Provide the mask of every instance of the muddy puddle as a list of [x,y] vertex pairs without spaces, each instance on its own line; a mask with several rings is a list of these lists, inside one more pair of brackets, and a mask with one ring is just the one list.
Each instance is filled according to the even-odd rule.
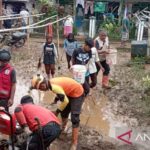
[[[108,136],[109,132],[109,123],[105,118],[101,109],[105,107],[107,102],[107,98],[104,95],[101,97],[94,98],[97,96],[88,96],[85,100],[82,108],[81,119],[81,125],[95,129],[95,130],[104,135]],[[41,99],[42,103],[49,105],[53,102],[55,96],[56,95],[51,92],[47,92],[45,93],[41,93]],[[49,107],[52,109],[55,110],[55,108],[58,106]],[[95,95],[96,93],[94,92],[93,94]],[[70,124],[67,126],[71,126],[71,124]]]

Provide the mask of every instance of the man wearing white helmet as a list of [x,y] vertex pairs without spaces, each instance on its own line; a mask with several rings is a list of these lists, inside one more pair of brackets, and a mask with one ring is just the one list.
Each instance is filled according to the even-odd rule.
[[9,51],[2,49],[4,50],[0,50],[0,106],[4,107],[7,112],[8,110],[8,108],[13,105],[15,91],[16,89],[16,73],[14,69],[9,63],[10,59],[11,61],[11,56],[9,52]]

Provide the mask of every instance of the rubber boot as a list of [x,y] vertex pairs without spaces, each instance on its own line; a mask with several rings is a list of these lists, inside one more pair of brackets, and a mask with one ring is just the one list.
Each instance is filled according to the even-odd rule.
[[70,150],[77,150],[78,136],[79,128],[73,128],[72,131],[72,144]]
[[108,89],[112,88],[109,86],[109,77],[107,76],[103,76],[102,81],[102,88]]

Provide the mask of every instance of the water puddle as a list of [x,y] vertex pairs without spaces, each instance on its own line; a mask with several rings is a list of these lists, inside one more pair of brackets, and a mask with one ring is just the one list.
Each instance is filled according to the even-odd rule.
[[105,96],[100,97],[94,96],[89,96],[87,100],[86,98],[85,101],[83,105],[83,108],[81,116],[81,124],[85,126],[90,127],[96,130],[102,134],[104,135],[108,135],[109,131],[109,122],[105,119],[103,114],[102,109],[103,108],[106,106],[107,100]]
[[[80,121],[81,125],[85,126],[86,127],[90,127],[96,130],[102,134],[108,136],[109,132],[109,123],[104,117],[102,110],[102,108],[104,108],[107,102],[107,100],[105,96],[100,97],[96,99],[95,96],[90,96],[86,99],[85,99],[82,110]],[[48,105],[53,102],[55,96],[56,95],[51,92],[47,91],[49,92],[43,93],[41,95],[41,99],[43,103]]]
[[[16,92],[15,93],[14,103],[12,107],[10,107],[10,113],[13,113],[15,108],[19,103],[20,105],[20,101],[22,97],[29,94],[28,92],[30,85],[25,82],[21,81],[22,80],[17,80]],[[37,90],[33,90],[31,93],[31,95],[33,98],[35,103],[38,104],[39,104],[40,98],[39,92]]]

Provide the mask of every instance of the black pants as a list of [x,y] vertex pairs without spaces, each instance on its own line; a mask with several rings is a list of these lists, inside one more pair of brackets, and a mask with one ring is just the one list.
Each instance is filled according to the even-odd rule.
[[[39,131],[33,132],[32,137],[29,144],[28,150],[42,150],[46,150],[47,147],[57,138],[58,138],[61,132],[60,124],[59,126],[58,124],[54,122],[51,122],[49,123],[43,127],[42,127],[41,135],[40,134]],[[24,143],[26,144],[24,145],[23,144],[20,150],[26,150],[26,146],[25,145],[28,143]],[[43,140],[44,144],[44,149],[43,149],[41,137],[41,136],[42,135]]]
[[0,98],[0,106],[4,107],[7,112],[9,111],[8,103],[8,99],[4,99]]
[[64,118],[68,118],[70,111],[71,113],[71,117],[72,127],[74,128],[79,127],[80,120],[80,116],[82,105],[84,101],[84,97],[82,94],[81,96],[76,98],[70,97],[68,97],[69,101],[68,105],[66,107],[61,113],[61,117]]
[[[92,73],[94,74],[90,74],[90,76],[86,78],[86,80],[90,86],[90,88],[92,88],[96,86],[97,82],[97,73]],[[89,83],[89,77],[91,79],[91,83]]]
[[71,56],[66,53],[66,57],[68,66],[68,70],[70,67]]
[[[110,72],[110,68],[109,63],[108,65],[105,59],[104,61],[100,61],[100,62],[102,66],[105,70],[103,73],[104,76],[108,76]],[[100,69],[100,68],[96,63],[97,71],[97,75],[99,73]]]
[[88,75],[85,79],[85,81],[82,85],[84,90],[84,95],[87,96],[89,94],[90,90],[90,86],[88,82],[87,82],[89,77]]

